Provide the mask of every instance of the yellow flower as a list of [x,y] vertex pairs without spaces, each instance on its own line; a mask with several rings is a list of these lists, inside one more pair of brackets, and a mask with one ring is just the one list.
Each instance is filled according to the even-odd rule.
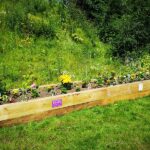
[[71,76],[64,74],[59,77],[59,81],[63,83],[63,84],[66,83],[71,83],[72,82],[71,77]]

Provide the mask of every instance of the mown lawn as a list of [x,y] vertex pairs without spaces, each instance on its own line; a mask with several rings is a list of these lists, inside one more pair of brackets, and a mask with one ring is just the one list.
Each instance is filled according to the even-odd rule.
[[77,111],[60,117],[52,117],[42,121],[38,122],[34,122],[23,125],[14,126],[12,127],[0,128],[0,150],[107,150],[111,149],[118,150],[150,150],[150,97],[146,97],[135,101],[126,101],[103,107],[95,107],[91,109],[86,109],[81,111]]

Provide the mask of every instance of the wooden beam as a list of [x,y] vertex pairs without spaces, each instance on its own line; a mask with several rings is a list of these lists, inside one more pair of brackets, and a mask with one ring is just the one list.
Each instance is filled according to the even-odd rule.
[[[49,116],[60,115],[76,110],[80,110],[80,109],[92,107],[98,105],[106,105],[121,100],[133,99],[145,96],[150,95],[150,80],[146,80],[148,81],[144,81],[132,83],[118,85],[110,87],[95,89],[84,91],[66,94],[57,96],[42,98],[31,100],[27,102],[21,102],[10,104],[5,104],[0,106],[0,126],[10,125],[14,124],[23,123],[35,120],[40,120],[44,118]],[[142,86],[142,90],[138,87]],[[53,103],[57,103],[54,106]]]

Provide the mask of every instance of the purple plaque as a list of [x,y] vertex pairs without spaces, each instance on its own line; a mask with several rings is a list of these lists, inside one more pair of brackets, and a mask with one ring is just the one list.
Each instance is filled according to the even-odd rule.
[[58,107],[62,106],[62,99],[56,99],[58,100],[53,100],[52,103],[52,108]]

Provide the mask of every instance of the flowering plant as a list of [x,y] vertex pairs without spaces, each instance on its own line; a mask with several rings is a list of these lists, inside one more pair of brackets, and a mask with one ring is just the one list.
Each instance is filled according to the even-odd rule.
[[62,84],[68,83],[72,83],[71,76],[66,74],[64,74],[59,77],[59,81],[63,83]]
[[36,89],[37,87],[38,86],[34,83],[30,86],[32,89]]
[[72,83],[71,76],[66,74],[62,74],[64,75],[60,75],[59,80],[62,84],[62,86],[66,88],[67,90],[71,90]]

